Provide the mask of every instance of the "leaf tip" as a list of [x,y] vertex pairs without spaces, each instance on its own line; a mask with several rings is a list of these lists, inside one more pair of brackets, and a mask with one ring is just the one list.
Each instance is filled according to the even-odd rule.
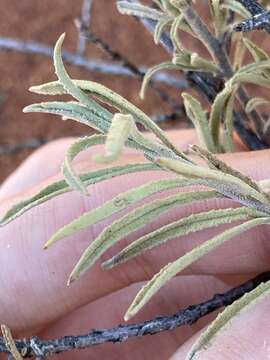
[[129,321],[132,317],[132,316],[128,311],[124,316],[124,321]]
[[66,34],[64,31],[60,36],[58,40],[58,43],[62,44],[66,36]]
[[107,270],[108,270],[114,267],[117,263],[117,260],[115,255],[113,258],[112,256],[112,258],[105,261],[101,264],[102,269]]
[[28,90],[33,93],[38,94],[42,94],[41,87],[40,85],[34,85],[36,86],[31,86]]
[[27,105],[29,106],[24,107],[22,110],[23,113],[30,113],[31,111],[31,105]]
[[69,277],[67,282],[67,286],[69,286],[78,279],[77,278],[75,275],[76,274],[71,274]]

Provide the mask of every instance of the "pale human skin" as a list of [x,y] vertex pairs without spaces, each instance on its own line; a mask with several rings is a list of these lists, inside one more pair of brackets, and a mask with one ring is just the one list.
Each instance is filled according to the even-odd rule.
[[[112,327],[124,322],[123,315],[139,288],[164,265],[220,231],[216,229],[180,238],[153,250],[113,270],[103,272],[97,264],[76,283],[67,288],[66,283],[69,274],[85,247],[104,227],[108,221],[60,242],[45,252],[42,246],[57,229],[89,209],[101,204],[119,193],[139,184],[167,175],[163,173],[152,172],[128,175],[92,186],[90,190],[91,196],[86,198],[75,192],[63,195],[28,212],[18,219],[0,230],[0,322],[9,326],[17,338],[35,335],[48,338],[87,333],[92,328]],[[268,270],[270,261],[269,227],[262,226],[230,241],[213,253],[199,261],[169,282],[131,322],[136,322],[152,318],[156,315],[173,313],[184,307],[206,300],[216,293],[223,292],[260,272]],[[122,344],[108,344],[81,351],[56,356],[51,359],[73,359],[136,360],[149,359],[162,360],[167,359],[182,360],[201,330],[213,317],[209,317],[190,327],[179,328],[175,331],[128,341]],[[236,318],[228,329],[218,336],[210,349],[200,355],[200,360],[270,359],[270,299],[268,298]],[[0,189],[0,208],[2,213],[13,202],[51,182],[59,172],[65,151],[73,139],[64,139],[50,144],[35,152],[7,179]],[[237,144],[239,152],[222,156],[227,162],[258,180],[270,177],[269,151],[245,152],[243,146]],[[176,209],[160,218],[138,234],[143,233],[175,219],[195,212],[232,205],[230,201],[216,200]],[[197,142],[193,131],[174,131],[167,133],[177,146],[185,150],[188,144]],[[94,169],[96,165],[92,161],[88,151],[78,161],[78,170]],[[142,158],[129,150],[119,161],[124,164],[128,159],[135,162]],[[108,258],[126,244],[125,240],[106,254],[102,259]]]

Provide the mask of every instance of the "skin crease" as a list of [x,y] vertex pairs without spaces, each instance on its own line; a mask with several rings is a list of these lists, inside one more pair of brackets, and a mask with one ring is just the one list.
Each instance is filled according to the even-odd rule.
[[[75,192],[62,195],[26,213],[0,230],[0,286],[1,290],[0,305],[0,322],[8,325],[16,337],[36,335],[47,338],[87,333],[91,328],[113,327],[123,322],[123,315],[139,288],[163,266],[219,232],[221,228],[208,230],[174,240],[110,271],[102,271],[98,263],[79,280],[68,288],[66,282],[69,274],[85,248],[100,232],[109,221],[104,221],[87,230],[65,239],[46,251],[42,250],[43,245],[56,230],[84,212],[99,205],[131,187],[171,175],[164,172],[149,172],[124,176],[97,184],[90,188],[91,197],[86,198]],[[167,284],[131,322],[139,322],[161,314],[173,313],[184,307],[209,299],[213,294],[225,291],[258,273],[269,269],[270,251],[267,226],[261,226],[234,239],[190,267]],[[184,327],[172,332],[130,340],[122,344],[108,344],[81,351],[55,356],[50,359],[110,359],[137,360],[153,358],[157,360],[165,359],[182,360],[203,327],[214,317],[209,316],[191,327]],[[270,326],[269,297],[234,320],[231,326],[219,335],[211,348],[201,353],[199,359],[235,360],[242,359],[267,359],[270,345]],[[6,180],[0,189],[0,213],[4,212],[11,204],[43,187],[57,178],[65,152],[73,139],[64,139],[52,143],[35,152]],[[244,146],[237,142],[237,153],[222,155],[222,159],[257,180],[270,178],[269,151],[244,152]],[[122,241],[102,257],[101,262],[113,255],[131,240],[156,228],[161,225],[196,212],[236,205],[231,202],[219,199],[177,208]],[[197,142],[193,130],[168,132],[168,136],[179,148],[186,150],[188,144]],[[91,154],[101,149],[97,147],[78,157],[76,168],[81,172],[99,167],[91,159]],[[128,149],[117,163],[126,164],[127,160],[136,162],[143,157]]]

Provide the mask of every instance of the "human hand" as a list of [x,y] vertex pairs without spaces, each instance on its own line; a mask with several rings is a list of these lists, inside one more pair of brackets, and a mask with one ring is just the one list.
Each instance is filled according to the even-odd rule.
[[[43,251],[43,245],[56,230],[91,208],[98,206],[119,193],[137,185],[166,176],[164,172],[149,172],[124,176],[91,186],[91,195],[88,199],[75,192],[62,195],[30,211],[0,230],[0,262],[1,266],[0,281],[1,294],[0,301],[0,322],[9,326],[15,336],[21,338],[36,335],[47,338],[52,338],[87,333],[92,328],[109,328],[122,323],[125,311],[140,287],[164,265],[220,231],[213,229],[182,237],[148,252],[110,271],[103,271],[97,264],[76,283],[66,287],[67,277],[88,243],[96,237],[109,221],[97,224],[90,229],[64,240],[48,250]],[[269,269],[270,251],[267,227],[261,226],[238,237],[192,265],[163,288],[132,322],[137,322],[149,319],[159,314],[169,314],[212,297],[214,293],[223,292],[259,272]],[[107,344],[76,352],[57,355],[57,359],[124,359],[132,360],[153,358],[158,360],[170,358],[182,360],[199,332],[213,317],[208,317],[197,324],[157,335],[134,339],[122,344]],[[210,350],[202,354],[201,359],[267,359],[270,334],[269,300],[265,300],[234,320],[231,327],[217,338]],[[0,190],[1,212],[26,194],[34,192],[51,182],[59,171],[66,150],[72,139],[53,142],[35,153],[4,183]],[[259,180],[270,177],[269,151],[241,152],[221,156],[231,165]],[[195,212],[230,206],[230,200],[216,199],[178,208],[159,218],[135,235],[146,233],[163,224]],[[196,142],[193,131],[176,131],[168,134],[179,147],[186,148],[187,144]],[[78,169],[84,170],[98,166],[89,161],[90,156],[88,151],[79,160]],[[120,160],[125,164],[127,155],[130,161],[137,161],[138,155],[130,151]],[[101,261],[120,250],[117,246],[105,254]]]

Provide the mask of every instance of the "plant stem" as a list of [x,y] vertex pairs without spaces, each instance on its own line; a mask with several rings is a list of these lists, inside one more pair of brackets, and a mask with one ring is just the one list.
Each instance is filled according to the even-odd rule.
[[[130,70],[119,64],[115,64],[101,61],[87,59],[86,57],[75,54],[68,51],[63,51],[63,58],[67,63],[84,68],[85,69],[92,72],[98,72],[113,75],[129,76],[133,76]],[[0,50],[8,50],[20,52],[27,54],[31,54],[40,55],[52,58],[53,54],[53,48],[49,46],[37,42],[29,41],[23,41],[15,39],[0,37]],[[171,76],[165,73],[161,73],[154,77],[155,82],[156,81],[162,82],[180,89],[186,89],[188,85],[187,81],[179,77]],[[143,67],[139,69],[145,73],[148,69]]]
[[[201,72],[195,71],[187,71],[185,74],[188,81],[189,81],[190,85],[194,87],[212,104],[218,92],[222,91],[222,86],[223,84],[221,80],[215,77],[210,73]],[[234,126],[239,136],[249,149],[254,150],[260,150],[268,148],[267,144],[262,141],[251,129],[247,128],[247,126],[240,113],[235,111],[233,119],[234,119]],[[172,54],[173,50],[173,45],[170,38],[166,32],[163,32],[161,37],[160,42],[169,54]],[[139,21],[146,27],[149,32],[153,33],[155,28],[156,22],[150,19],[144,18]],[[140,0],[129,0],[130,3],[140,4]]]
[[[114,328],[108,329],[96,329],[87,334],[78,336],[66,336],[62,338],[50,340],[42,340],[38,337],[34,337],[29,340],[16,340],[15,342],[18,349],[23,355],[26,358],[37,356],[44,359],[54,354],[70,351],[77,349],[83,349],[109,342],[122,342],[126,341],[130,338],[156,334],[165,331],[173,330],[184,325],[192,325],[201,318],[223,307],[231,304],[235,301],[240,298],[246,293],[251,291],[263,282],[270,280],[270,272],[265,272],[246,282],[230,290],[223,294],[217,294],[207,301],[191,306],[172,315],[159,316],[151,320],[136,324],[126,325],[120,325]],[[0,353],[9,353],[2,338],[0,338]]]
[[[123,55],[119,53],[119,52],[115,50],[107,43],[102,39],[88,30],[82,23],[77,21],[76,24],[78,28],[80,33],[83,34],[84,38],[88,41],[96,45],[105,53],[110,56],[113,61],[119,62],[122,66],[130,71],[134,76],[140,80],[143,80],[145,73],[132,62]],[[169,96],[168,93],[161,88],[154,82],[150,81],[149,85],[163,101],[171,106],[173,111],[180,117],[184,117],[185,113],[183,106],[178,102]]]
[[[228,55],[223,46],[218,39],[214,37],[208,29],[206,25],[193,8],[187,1],[181,0],[180,3],[181,10],[183,14],[195,33],[198,37],[204,44],[219,67],[221,72],[224,74],[225,79],[230,79],[234,74]],[[264,120],[257,111],[253,110],[250,115],[250,117],[254,125],[257,132],[258,136],[262,136],[264,125]],[[249,97],[244,87],[239,87],[238,94],[238,98],[244,111],[245,107],[249,100]],[[245,114],[248,119],[247,115]]]
[[255,0],[236,0],[239,2],[250,11],[250,12],[253,16],[250,18],[241,22],[234,27],[234,31],[247,32],[247,31],[258,30],[266,30],[269,34],[270,32],[270,12],[261,5]]
[[[89,29],[91,20],[91,13],[93,2],[93,0],[83,0],[83,2],[81,12],[81,17],[80,21],[84,28],[85,28]],[[77,49],[77,53],[80,55],[85,55],[87,41],[83,33],[79,32],[78,45]]]

